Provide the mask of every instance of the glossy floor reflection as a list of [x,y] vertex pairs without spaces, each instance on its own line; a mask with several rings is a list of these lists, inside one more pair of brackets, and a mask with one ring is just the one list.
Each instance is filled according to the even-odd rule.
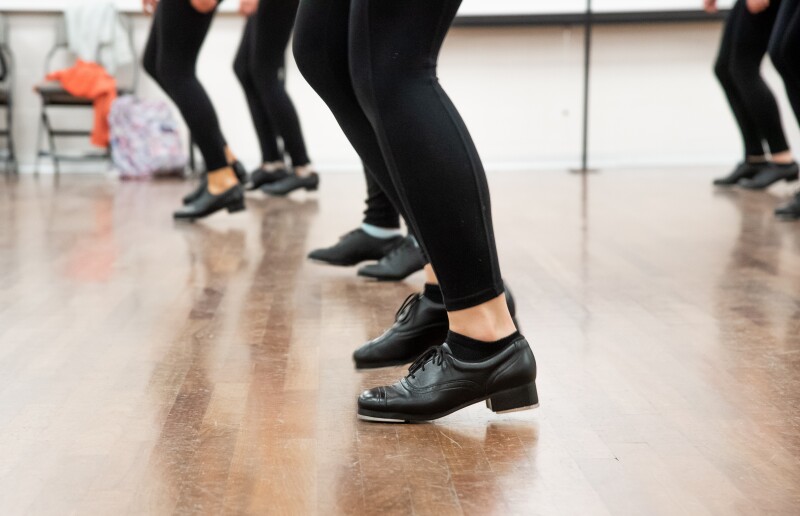
[[247,213],[216,216],[202,223],[177,225],[169,218],[175,202],[190,186],[182,183],[120,183],[96,176],[65,176],[56,188],[48,177],[0,184],[0,514],[518,514],[522,515],[795,514],[800,503],[800,224],[774,222],[770,210],[791,191],[780,186],[771,193],[713,191],[708,183],[719,170],[666,170],[658,171],[608,171],[583,179],[563,172],[491,175],[495,216],[505,274],[518,299],[519,319],[540,361],[540,410],[497,416],[478,405],[432,424],[399,426],[362,423],[355,419],[355,398],[362,389],[397,378],[403,368],[356,373],[349,357],[353,349],[388,326],[399,303],[422,283],[419,274],[398,285],[357,280],[352,269],[325,268],[304,259],[310,248],[329,244],[359,220],[364,185],[356,174],[328,174],[320,193],[287,199],[250,198]]

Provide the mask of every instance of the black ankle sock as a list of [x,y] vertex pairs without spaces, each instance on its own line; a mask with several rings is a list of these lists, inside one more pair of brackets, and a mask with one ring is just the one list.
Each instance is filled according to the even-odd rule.
[[455,357],[467,361],[477,361],[485,359],[504,349],[522,335],[517,331],[502,339],[492,342],[487,342],[481,341],[450,331],[449,332],[446,341],[452,352]]
[[793,161],[789,163],[774,163],[773,161],[773,165],[778,167],[781,168],[792,168],[797,166],[796,162]]
[[444,304],[442,292],[439,285],[426,283],[424,287],[423,295],[431,301],[440,304]]

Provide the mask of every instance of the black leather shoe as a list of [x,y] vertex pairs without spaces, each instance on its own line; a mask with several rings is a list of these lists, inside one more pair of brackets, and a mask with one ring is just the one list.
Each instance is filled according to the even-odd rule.
[[792,201],[780,207],[775,210],[775,215],[781,218],[789,220],[795,220],[800,219],[800,191],[794,197]]
[[744,179],[738,184],[744,188],[752,190],[759,190],[764,189],[779,181],[784,180],[790,182],[798,180],[799,171],[797,163],[794,163],[790,166],[777,166],[773,164],[759,172],[753,179]]
[[[419,357],[425,350],[443,343],[447,337],[449,322],[445,305],[431,301],[421,293],[414,293],[407,298],[396,313],[395,323],[380,336],[365,344],[353,353],[356,368],[363,369],[385,367],[407,364]],[[515,318],[515,302],[510,292],[506,287],[506,299],[511,315]]]
[[283,196],[299,189],[304,189],[308,191],[317,191],[319,184],[319,175],[313,172],[307,176],[299,176],[295,174],[290,174],[285,178],[273,183],[262,186],[261,190],[265,193],[272,195]]
[[265,185],[272,184],[287,178],[289,175],[288,171],[284,168],[279,169],[272,171],[267,171],[260,167],[250,174],[250,180],[247,186],[247,190],[251,191],[259,188]]
[[193,220],[205,217],[223,209],[227,209],[231,213],[241,211],[245,209],[244,196],[244,191],[242,185],[237,185],[218,195],[214,195],[206,190],[202,193],[200,197],[192,203],[181,208],[172,214],[176,220]]
[[474,362],[466,362],[455,357],[446,343],[430,349],[418,358],[410,367],[408,375],[393,385],[374,388],[363,392],[358,398],[358,417],[365,420],[383,422],[414,422],[435,420],[471,405],[484,401],[489,409],[497,413],[534,408],[538,406],[538,395],[536,387],[536,361],[528,343],[521,335],[517,340],[490,358]]
[[408,236],[403,239],[402,243],[393,249],[375,264],[366,265],[358,270],[358,275],[364,277],[372,278],[381,281],[400,281],[412,274],[422,269],[426,262],[424,257],[415,238],[411,236]]
[[246,170],[240,161],[236,160],[230,164],[240,184],[245,185],[248,181],[248,174]]
[[202,196],[203,192],[207,190],[207,180],[204,173],[203,177],[195,190],[194,190],[182,198],[182,205],[188,205],[194,202]]
[[314,250],[307,257],[312,260],[339,266],[352,266],[367,260],[378,260],[387,254],[402,241],[403,237],[399,236],[386,239],[377,238],[371,236],[360,228],[348,233],[341,237],[338,243],[331,247]]
[[[205,172],[197,188],[182,198],[182,203],[186,205],[190,204],[199,199],[203,192],[207,190],[207,178]],[[245,184],[247,181],[247,173],[242,164],[237,160],[230,165],[232,168],[240,184]]]
[[745,161],[738,164],[736,168],[727,176],[715,179],[712,183],[717,186],[734,186],[744,179],[752,179],[761,171],[769,166],[767,162],[761,163],[749,163]]

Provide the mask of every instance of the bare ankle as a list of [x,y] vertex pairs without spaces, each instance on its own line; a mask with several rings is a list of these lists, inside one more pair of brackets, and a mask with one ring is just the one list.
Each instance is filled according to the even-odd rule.
[[294,169],[296,175],[302,177],[306,177],[310,175],[314,172],[314,167],[310,164],[296,167]]
[[218,195],[230,189],[238,184],[238,180],[232,168],[229,166],[209,172],[207,175],[208,183],[208,192],[214,195]]
[[425,276],[425,280],[427,284],[437,285],[439,284],[438,279],[435,273],[431,264],[426,264],[423,269]]
[[779,164],[788,164],[794,162],[793,156],[790,150],[774,154],[771,157],[773,162]]
[[285,168],[285,163],[281,161],[274,161],[272,162],[264,162],[262,165],[262,169],[268,172],[273,172]]
[[229,147],[226,146],[224,150],[227,162],[227,163],[231,164],[236,161],[236,157]]

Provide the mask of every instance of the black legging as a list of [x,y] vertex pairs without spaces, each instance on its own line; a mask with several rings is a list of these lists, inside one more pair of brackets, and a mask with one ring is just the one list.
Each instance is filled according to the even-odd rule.
[[774,65],[781,75],[784,82],[789,99],[798,122],[800,122],[800,0],[782,0],[780,5],[772,38],[769,45],[769,53]]
[[462,0],[302,0],[297,23],[294,51],[301,71],[329,106],[369,171],[402,212],[430,259],[439,279],[448,310],[459,310],[478,305],[502,294],[503,289],[494,238],[487,182],[478,154],[462,120],[436,79],[436,63],[442,43]]
[[[261,0],[257,13],[248,18],[234,63],[234,71],[244,90],[253,122],[258,136],[263,163],[282,161],[284,156],[277,142],[278,133],[283,137],[284,143],[294,165],[303,165],[309,162],[295,109],[285,89],[285,52],[297,12],[298,0]],[[364,215],[364,223],[386,228],[396,228],[400,226],[398,213],[386,195],[370,174],[366,174],[367,188],[366,208]],[[288,127],[288,132],[282,133],[279,129],[280,120],[284,120],[282,127]]]
[[[257,11],[247,22],[244,35],[234,63],[234,69],[245,90],[256,127],[265,161],[278,161],[282,159],[276,143],[276,135],[282,138],[286,152],[290,156],[293,166],[304,166],[310,163],[296,110],[285,88],[285,53],[293,28],[299,0],[260,0]],[[254,111],[257,102],[258,109]]]
[[196,76],[196,64],[199,52],[209,29],[214,13],[200,13],[193,8],[188,0],[160,0],[155,12],[150,34],[144,53],[143,64],[145,69],[176,104],[203,156],[207,169],[212,171],[228,166],[225,152],[225,143],[214,108],[206,92]]
[[372,175],[365,170],[365,176],[367,187],[366,210],[365,208],[363,223],[375,226],[382,228],[393,229],[400,227],[400,216],[398,211],[394,206],[389,198]]
[[715,72],[725,91],[743,138],[746,156],[764,156],[764,141],[772,154],[787,151],[789,147],[783,131],[779,109],[774,96],[761,75],[760,68],[768,47],[781,0],[774,0],[766,11],[755,15],[746,10],[746,0],[738,0],[731,10],[725,28],[715,68]]
[[255,16],[250,16],[246,22],[242,38],[233,65],[234,72],[242,86],[259,142],[263,163],[282,161],[283,156],[278,144],[277,138],[267,111],[262,105],[261,99],[250,71],[252,64],[251,50],[253,35],[255,28]]

